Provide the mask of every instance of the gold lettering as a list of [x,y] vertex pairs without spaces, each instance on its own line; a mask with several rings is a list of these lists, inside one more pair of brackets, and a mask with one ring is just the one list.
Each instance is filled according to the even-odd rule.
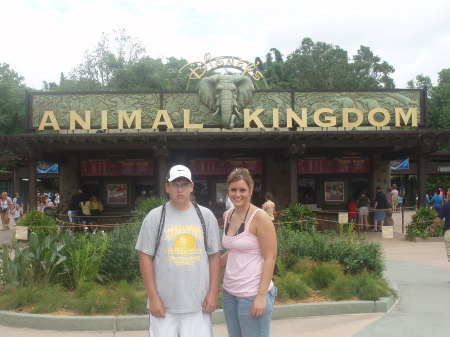
[[184,128],[189,129],[202,129],[203,127],[203,123],[199,124],[191,124],[190,121],[190,109],[183,109],[184,115]]
[[314,113],[314,121],[317,126],[324,127],[332,127],[336,126],[336,116],[333,116],[327,115],[323,117],[324,121],[321,120],[321,115],[324,114],[329,114],[333,115],[334,114],[334,110],[329,108],[320,108],[322,109],[317,109]]
[[76,128],[75,122],[76,123],[78,123],[82,129],[87,130],[91,129],[90,128],[90,117],[91,111],[87,110],[85,112],[84,121],[82,118],[76,111],[70,109],[69,114],[69,121],[70,119],[69,128],[71,130],[75,130]]
[[403,108],[395,108],[395,125],[396,127],[400,127],[400,119],[402,119],[404,123],[404,125],[408,125],[409,120],[411,119],[411,126],[417,127],[418,125],[417,110],[417,108],[408,108],[408,111],[406,115]]
[[254,71],[253,70],[257,67],[253,64],[248,64],[247,66],[242,73],[242,75],[244,75],[248,72]]
[[109,111],[105,110],[101,110],[101,129],[105,130],[108,129],[108,123],[107,112]]
[[[60,130],[60,127],[57,121],[53,111],[44,111],[44,113],[39,126],[38,129],[39,130],[44,130],[44,128],[48,126],[53,128],[53,130]],[[46,120],[50,119],[49,120],[49,121]]]
[[[389,123],[390,119],[390,115],[387,109],[381,108],[375,108],[371,110],[370,111],[368,115],[368,120],[370,124],[377,127],[381,127],[385,126]],[[376,113],[380,113],[384,116],[384,120],[383,120],[379,122],[375,119],[375,114],[378,114]]]
[[293,109],[288,108],[286,111],[286,119],[287,125],[285,125],[289,128],[293,128],[293,123],[291,122],[295,121],[299,126],[303,128],[307,127],[307,109],[305,108],[301,108],[301,117],[297,115]]
[[[347,127],[351,128],[360,126],[362,124],[363,120],[363,114],[361,110],[356,108],[343,108],[342,125],[343,127]],[[355,114],[357,118],[356,117],[356,121],[352,122],[349,121],[349,114]]]
[[242,68],[244,65],[246,61],[245,61],[240,58],[237,60],[239,60],[237,64],[236,65],[237,68]]
[[257,71],[253,74],[252,78],[253,77],[256,81],[260,80],[263,76],[261,72]]
[[256,109],[251,115],[250,113],[250,109],[244,109],[244,128],[250,128],[250,125],[251,121],[254,121],[257,127],[262,128],[264,128],[264,126],[260,119],[259,120],[258,115],[264,111],[264,109]]
[[227,66],[234,66],[234,57],[228,57],[227,62]]
[[155,120],[153,124],[152,129],[156,129],[160,126],[164,125],[168,127],[166,128],[172,129],[174,128],[170,118],[168,114],[167,110],[158,110],[156,115]]
[[141,110],[133,110],[133,112],[129,116],[126,110],[119,110],[118,113],[118,127],[119,131],[124,129],[123,125],[125,121],[129,129],[133,123],[134,120],[135,122],[135,129],[141,129]]
[[219,57],[215,59],[215,66],[218,67],[222,67],[224,65],[223,58],[221,57]]
[[272,120],[272,127],[275,128],[279,128],[279,109],[275,108],[273,109]]

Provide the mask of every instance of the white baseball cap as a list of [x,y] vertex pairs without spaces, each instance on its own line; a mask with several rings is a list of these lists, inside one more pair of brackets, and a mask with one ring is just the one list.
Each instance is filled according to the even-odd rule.
[[167,177],[167,182],[171,182],[178,178],[185,178],[189,180],[192,184],[192,178],[191,171],[186,166],[180,165],[174,165],[170,170]]

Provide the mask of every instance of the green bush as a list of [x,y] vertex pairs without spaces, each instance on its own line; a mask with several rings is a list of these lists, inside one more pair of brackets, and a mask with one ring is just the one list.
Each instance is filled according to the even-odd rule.
[[73,281],[71,285],[72,287],[77,288],[81,286],[86,282],[91,282],[95,280],[99,281],[103,280],[100,273],[103,260],[108,243],[108,236],[104,233],[88,234],[90,233],[81,233],[77,235],[76,246],[73,248],[68,249],[67,254],[68,265],[72,276],[71,280]]
[[443,235],[443,221],[433,230],[429,229],[437,215],[433,209],[429,208],[420,207],[412,217],[410,222],[407,227],[406,234],[406,239],[412,239],[415,237],[419,237],[423,238],[441,236]]
[[54,217],[45,214],[36,210],[31,210],[23,215],[23,216],[17,226],[28,226],[28,230],[37,234],[41,236],[51,235],[55,235],[58,233],[59,229],[58,225],[54,218]]
[[346,237],[342,238],[333,232],[304,232],[282,227],[277,230],[278,248],[278,254],[279,258],[287,268],[292,270],[299,261],[305,258],[315,261],[320,261],[324,262],[336,260],[344,267],[345,273],[357,274],[365,270],[372,271],[381,276],[384,269],[384,261],[382,251],[381,244],[376,242],[370,241],[363,237]]
[[352,275],[346,275],[345,277],[339,278],[332,284],[328,288],[321,291],[321,295],[328,297],[337,301],[346,300],[356,297],[355,293],[356,293],[353,279]]
[[133,223],[121,228],[116,227],[109,235],[109,239],[107,249],[103,261],[101,269],[103,274],[110,280],[118,281],[120,280],[133,281],[140,278],[139,260],[138,253],[135,248],[135,246],[139,233],[141,227],[141,223]]
[[310,231],[314,230],[318,222],[315,213],[311,209],[306,206],[299,203],[299,204],[292,205],[285,209],[281,211],[279,217],[278,221],[282,224],[283,227],[288,227],[294,230],[303,231]]
[[151,210],[165,203],[167,199],[146,198],[137,209],[135,215],[132,219],[132,224],[126,226],[121,228],[117,227],[109,235],[109,240],[107,250],[106,250],[102,266],[102,273],[112,280],[117,281],[121,280],[132,281],[138,279],[140,276],[138,252],[134,249],[140,231],[141,225],[144,219]]
[[277,296],[282,299],[302,299],[308,296],[311,292],[311,290],[303,279],[301,275],[291,271],[287,271],[281,275],[274,276],[274,282],[277,287],[278,292]]
[[304,279],[310,287],[316,290],[320,290],[328,287],[338,279],[344,276],[343,269],[341,265],[335,261],[330,262],[324,262],[314,263],[309,271],[304,275]]
[[132,219],[132,222],[141,224],[144,219],[151,210],[160,206],[167,202],[167,199],[163,198],[157,199],[159,198],[147,198],[142,201],[140,205],[136,210],[135,214]]
[[386,281],[377,275],[373,273],[367,272],[363,272],[357,275],[351,275],[352,281],[356,290],[355,293],[356,296],[363,300],[377,300],[381,297],[392,295],[396,295],[389,287]]

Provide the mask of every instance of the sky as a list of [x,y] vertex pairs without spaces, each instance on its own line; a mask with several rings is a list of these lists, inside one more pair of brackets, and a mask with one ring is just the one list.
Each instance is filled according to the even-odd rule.
[[257,0],[251,1],[222,0],[165,0],[161,1],[145,0],[16,0],[0,2],[0,64],[7,63],[12,69],[25,78],[25,85],[41,90],[43,81],[58,83],[62,71],[65,75],[82,62],[85,51],[93,51],[103,32],[114,35],[114,30],[124,28],[126,33],[140,41],[151,58],[185,58],[188,62],[201,61],[207,52],[213,57],[224,56],[236,56],[252,63],[257,56],[263,59],[272,47],[278,49],[285,58],[297,49],[304,37],[341,47],[348,52],[349,57],[354,56],[361,45],[369,47],[373,53],[394,67],[395,71],[391,76],[394,80],[397,88],[407,88],[407,82],[420,74],[430,77],[436,86],[439,71],[450,67],[450,0],[409,1],[399,0],[358,1],[352,0]]

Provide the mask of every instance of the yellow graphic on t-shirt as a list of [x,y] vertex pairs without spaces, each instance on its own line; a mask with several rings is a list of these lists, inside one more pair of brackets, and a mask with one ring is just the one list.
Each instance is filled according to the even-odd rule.
[[[199,230],[199,226],[193,226],[185,225],[183,226],[168,226],[168,236],[169,246],[168,251],[169,257],[169,261],[177,265],[192,265],[201,260],[202,249],[197,249],[197,242],[196,238],[202,240],[201,233]],[[173,244],[169,244],[171,240]]]
[[188,234],[180,234],[174,241],[174,248],[187,248],[187,249],[191,248],[191,249],[196,247],[196,241],[194,237]]

